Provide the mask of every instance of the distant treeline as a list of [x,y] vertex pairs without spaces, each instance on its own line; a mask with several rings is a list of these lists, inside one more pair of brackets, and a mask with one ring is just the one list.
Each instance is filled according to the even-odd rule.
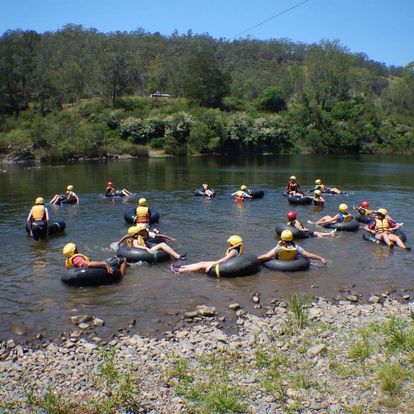
[[[0,153],[17,158],[37,157],[46,160],[59,160],[84,156],[99,157],[120,153],[147,154],[150,147],[174,154],[225,153],[236,152],[311,153],[414,153],[414,63],[403,67],[387,66],[369,59],[366,55],[353,53],[336,41],[325,41],[309,45],[283,40],[260,41],[245,39],[231,41],[200,35],[174,33],[169,37],[142,31],[104,33],[74,25],[68,25],[57,31],[40,34],[33,31],[7,31],[0,39]],[[148,96],[159,93],[172,96],[160,98]]]

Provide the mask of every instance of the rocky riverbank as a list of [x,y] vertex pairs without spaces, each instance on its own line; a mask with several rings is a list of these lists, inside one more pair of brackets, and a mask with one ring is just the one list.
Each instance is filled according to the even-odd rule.
[[296,296],[289,303],[275,302],[267,306],[266,317],[260,317],[247,313],[236,304],[228,305],[236,314],[237,334],[229,335],[221,329],[223,319],[214,308],[203,306],[185,314],[186,325],[178,331],[168,332],[160,339],[119,335],[107,343],[97,336],[85,337],[82,333],[92,326],[104,323],[98,319],[73,319],[76,328],[56,341],[29,347],[18,346],[11,339],[0,344],[0,413],[153,413],[330,413],[412,413],[414,409],[414,341],[413,304],[404,304],[388,299],[381,303],[374,298],[367,304],[356,304],[350,300],[334,304],[321,297],[310,303],[304,303]]

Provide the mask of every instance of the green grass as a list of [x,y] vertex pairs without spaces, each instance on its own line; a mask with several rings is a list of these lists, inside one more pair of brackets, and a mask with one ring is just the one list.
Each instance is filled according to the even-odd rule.
[[309,325],[308,312],[308,307],[307,302],[295,294],[289,301],[289,307],[288,322],[289,328],[293,330],[293,332],[304,328]]
[[408,376],[406,369],[399,364],[395,363],[391,363],[389,364],[385,364],[380,367],[378,371],[378,376],[380,383],[380,389],[394,396],[401,394],[404,383]]
[[365,329],[361,329],[359,333],[359,337],[352,344],[349,350],[348,355],[351,359],[355,360],[361,363],[366,359],[369,358],[374,351],[375,347],[371,340],[371,336],[369,331]]
[[414,352],[414,329],[408,322],[403,320],[403,319],[392,316],[388,321],[381,326],[384,337],[385,346],[389,352],[393,353],[399,351]]

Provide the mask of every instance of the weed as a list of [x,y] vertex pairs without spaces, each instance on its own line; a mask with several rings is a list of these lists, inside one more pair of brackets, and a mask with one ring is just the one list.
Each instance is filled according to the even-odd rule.
[[365,330],[361,330],[360,336],[352,345],[347,355],[352,359],[353,359],[362,363],[362,362],[372,354],[374,347],[370,339],[369,333]]
[[315,383],[311,381],[309,377],[305,372],[299,371],[293,375],[292,382],[293,385],[298,388],[306,389],[311,388],[315,385],[317,385]]
[[299,330],[304,328],[309,324],[308,317],[308,308],[306,302],[297,295],[295,294],[289,302],[289,312],[287,320],[288,326],[294,332],[299,329]]
[[396,363],[392,363],[390,364],[385,364],[381,366],[378,372],[378,376],[380,381],[380,386],[382,390],[392,395],[397,395],[401,393],[404,382],[407,377],[407,373],[405,369],[400,365]]
[[410,327],[407,322],[399,318],[393,316],[382,326],[382,330],[385,336],[385,345],[390,352],[395,352],[399,350],[405,351],[412,352],[414,351],[414,328]]

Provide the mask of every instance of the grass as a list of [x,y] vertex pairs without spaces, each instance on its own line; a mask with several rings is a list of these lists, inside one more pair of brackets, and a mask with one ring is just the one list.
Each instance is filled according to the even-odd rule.
[[357,339],[351,346],[349,350],[348,355],[351,359],[355,360],[361,363],[369,357],[374,351],[374,346],[371,340],[370,330],[365,329],[361,329],[359,335]]
[[380,383],[380,388],[391,395],[394,396],[401,394],[404,383],[408,376],[406,371],[400,364],[394,363],[385,364],[380,367],[378,371],[378,376]]
[[197,367],[191,366],[186,358],[182,357],[175,357],[172,361],[172,367],[169,371],[170,377],[174,379],[177,393],[187,400],[189,412],[198,414],[221,413],[241,413],[246,411],[246,404],[242,402],[243,394],[237,380],[231,380],[232,372],[229,370],[236,365],[235,355],[231,354],[220,354],[208,353],[199,357]]
[[392,316],[389,320],[380,327],[385,338],[385,345],[388,351],[392,353],[399,351],[404,351],[412,353],[414,352],[414,329],[408,322],[403,320],[403,319]]

